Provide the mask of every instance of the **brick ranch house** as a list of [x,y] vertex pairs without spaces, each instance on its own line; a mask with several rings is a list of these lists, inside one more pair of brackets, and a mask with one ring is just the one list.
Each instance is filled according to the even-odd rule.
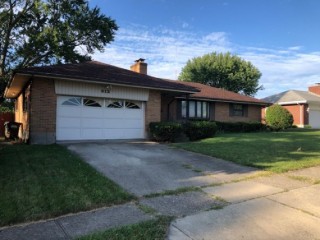
[[[293,116],[294,120],[294,124],[302,128],[308,125],[314,128],[320,128],[320,83],[318,83],[313,86],[309,86],[308,91],[291,90],[283,92],[267,97],[261,100],[275,104],[279,104],[288,110]],[[265,114],[265,110],[262,111],[263,118]]]
[[22,123],[19,134],[20,139],[36,144],[50,144],[58,141],[73,140],[128,139],[143,139],[148,137],[148,127],[150,122],[170,120],[203,119],[221,121],[261,121],[261,108],[267,106],[265,102],[254,98],[196,83],[187,83],[157,78],[147,75],[147,64],[140,58],[129,70],[94,61],[76,64],[70,64],[28,68],[19,70],[15,72],[5,91],[5,97],[15,99],[15,121]]

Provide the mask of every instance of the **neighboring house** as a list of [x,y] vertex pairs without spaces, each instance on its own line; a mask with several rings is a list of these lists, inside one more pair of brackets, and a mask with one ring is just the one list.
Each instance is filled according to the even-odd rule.
[[[308,91],[304,91],[292,90],[287,91],[264,98],[263,101],[269,102],[274,104],[278,104],[282,106],[288,110],[293,115],[294,121],[294,125],[297,125],[299,127],[304,127],[308,125],[314,128],[320,128],[320,83],[309,87]],[[264,115],[265,110],[262,114]]]
[[95,61],[82,63],[28,68],[16,71],[5,90],[5,97],[15,99],[15,121],[23,123],[18,136],[25,140],[29,139],[31,143],[49,144],[57,141],[74,140],[121,139],[142,139],[147,137],[149,123],[164,120],[176,120],[201,119],[223,121],[261,121],[261,108],[267,104],[257,99],[196,83],[187,83],[157,78],[147,75],[147,64],[140,58],[131,68],[131,71]]

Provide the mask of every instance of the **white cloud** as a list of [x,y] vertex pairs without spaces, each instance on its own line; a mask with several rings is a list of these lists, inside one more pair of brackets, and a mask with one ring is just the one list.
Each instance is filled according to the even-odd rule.
[[134,26],[127,29],[120,29],[118,32],[114,42],[108,45],[104,53],[96,53],[93,57],[94,59],[125,68],[129,68],[135,59],[141,58],[145,58],[148,65],[148,73],[151,75],[164,78],[177,79],[178,75],[188,59],[202,55],[214,51],[221,52],[232,51],[229,47],[229,43],[224,33],[212,33],[207,35],[199,36],[195,33],[182,31],[175,31],[164,28],[149,30],[142,26]]
[[182,28],[185,29],[189,27],[189,24],[187,22],[183,22],[182,24]]
[[260,81],[264,86],[265,90],[258,93],[258,97],[265,97],[273,94],[291,89],[302,90],[307,90],[307,87],[320,80],[320,70],[319,66],[320,62],[320,52],[308,53],[299,53],[291,52],[290,54],[279,51],[278,54],[264,54],[252,52],[244,52],[240,55],[245,59],[251,61],[255,66],[259,68],[263,75]]
[[230,41],[227,33],[221,32],[213,32],[208,34],[185,31],[176,31],[162,27],[150,29],[144,26],[138,25],[132,25],[127,28],[122,28],[118,31],[114,42],[108,45],[104,53],[97,53],[93,55],[93,59],[128,69],[135,59],[141,58],[145,58],[148,65],[148,74],[153,76],[171,79],[177,79],[182,68],[188,60],[212,52],[230,52],[238,55],[244,59],[252,62],[262,73],[260,84],[264,85],[265,90],[258,92],[257,97],[263,97],[291,89],[295,89],[306,90],[308,86],[316,82],[320,82],[320,52],[305,53],[301,52],[302,46],[295,46],[279,49],[259,48],[248,46],[240,46]]
[[302,48],[302,46],[292,46],[294,47],[289,47],[288,50],[295,51],[301,50]]

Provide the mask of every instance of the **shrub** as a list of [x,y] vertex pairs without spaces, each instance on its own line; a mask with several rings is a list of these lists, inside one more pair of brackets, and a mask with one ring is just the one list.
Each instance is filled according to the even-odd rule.
[[221,132],[253,132],[262,131],[266,130],[266,126],[263,124],[259,122],[218,122],[218,121],[216,122],[218,129],[218,131]]
[[215,122],[203,121],[190,121],[184,125],[184,131],[187,137],[192,141],[198,140],[214,136],[217,130],[217,126]]
[[271,127],[272,129],[277,131],[280,130],[286,129],[291,127],[293,123],[293,117],[291,113],[288,110],[281,106],[276,104],[277,105],[273,105],[267,108],[266,115],[266,121],[267,125]]
[[183,127],[182,129],[182,124],[175,122],[153,122],[149,124],[150,130],[150,134],[152,139],[161,142],[166,142],[164,141],[174,142],[177,137],[182,133]]
[[14,106],[13,102],[3,101],[5,102],[0,103],[0,112],[14,112]]

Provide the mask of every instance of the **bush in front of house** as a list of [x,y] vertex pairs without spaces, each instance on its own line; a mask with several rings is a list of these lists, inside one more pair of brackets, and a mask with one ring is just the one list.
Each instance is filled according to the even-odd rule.
[[272,129],[277,131],[285,129],[292,127],[293,123],[293,117],[291,113],[286,109],[283,107],[279,105],[275,104],[267,108],[266,115],[266,122],[268,126]]
[[222,122],[216,121],[216,122],[218,129],[219,132],[233,133],[242,132],[255,132],[262,131],[266,130],[266,125],[261,123],[262,122]]
[[4,102],[0,103],[0,113],[14,112],[14,104],[13,102],[3,101]]
[[217,126],[215,122],[205,121],[191,121],[184,124],[184,131],[187,137],[192,141],[198,140],[206,138],[213,137],[215,134],[217,130]]
[[163,142],[167,142],[165,141],[172,142],[173,142],[179,137],[183,130],[182,124],[177,122],[151,122],[149,126],[150,128],[150,134],[152,139],[156,141]]

